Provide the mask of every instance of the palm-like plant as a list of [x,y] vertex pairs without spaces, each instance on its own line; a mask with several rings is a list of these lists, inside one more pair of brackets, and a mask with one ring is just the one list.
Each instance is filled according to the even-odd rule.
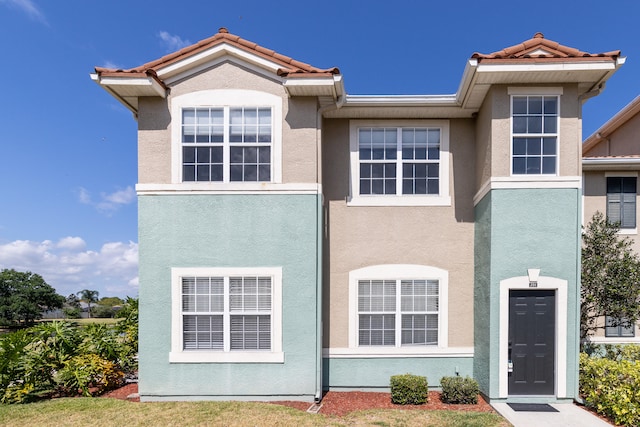
[[95,290],[91,290],[85,289],[77,293],[80,296],[80,300],[86,302],[88,306],[89,319],[91,316],[91,304],[98,302],[99,292]]

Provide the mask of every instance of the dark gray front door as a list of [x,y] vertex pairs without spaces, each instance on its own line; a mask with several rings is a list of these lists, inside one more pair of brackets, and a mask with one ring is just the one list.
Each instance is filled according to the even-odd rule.
[[555,290],[510,290],[509,295],[509,351],[510,369],[508,387],[509,395],[554,395],[555,388]]

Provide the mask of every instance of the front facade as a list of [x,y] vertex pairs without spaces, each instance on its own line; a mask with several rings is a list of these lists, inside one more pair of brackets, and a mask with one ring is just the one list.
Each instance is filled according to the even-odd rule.
[[409,372],[427,376],[432,387],[445,375],[473,376],[489,400],[562,401],[577,397],[579,253],[581,206],[581,105],[598,91],[624,61],[617,51],[594,55],[547,40],[539,33],[521,44],[488,55],[475,54],[467,62],[458,92],[452,95],[348,96],[339,69],[317,69],[220,30],[215,36],[156,61],[128,70],[96,69],[93,79],[134,112],[139,125],[140,393],[142,400],[232,399],[321,399],[324,390],[387,389],[391,375]]
[[[638,190],[637,182],[640,169],[640,96],[638,96],[603,125],[584,141],[583,150],[583,174],[584,224],[588,223],[596,212],[600,212],[613,222],[618,222],[620,227],[619,234],[633,240],[632,250],[640,254],[640,239],[638,233],[637,218],[639,213],[637,200]],[[616,319],[606,316],[598,320],[596,334],[588,339],[593,343],[612,344],[640,342],[640,330],[637,325],[631,326],[621,325]]]

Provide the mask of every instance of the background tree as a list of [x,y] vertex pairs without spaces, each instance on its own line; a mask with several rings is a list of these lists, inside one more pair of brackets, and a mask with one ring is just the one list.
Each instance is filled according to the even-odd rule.
[[85,302],[88,306],[88,309],[89,317],[91,317],[91,304],[98,302],[99,292],[95,290],[91,290],[85,289],[77,293],[80,296],[80,300]]
[[66,299],[64,304],[63,311],[65,318],[70,319],[77,319],[81,317],[81,308],[80,301],[75,294],[70,294]]
[[47,284],[40,275],[29,272],[19,272],[13,269],[2,269],[0,273],[0,323],[8,325],[24,324],[31,325],[36,319],[40,319],[44,311],[62,308],[65,298],[57,294],[54,288]]
[[108,307],[121,306],[124,304],[124,300],[118,297],[102,297],[98,302],[98,304]]
[[619,225],[611,222],[600,212],[596,212],[591,221],[583,231],[581,301],[581,336],[583,340],[588,336],[593,335],[596,330],[605,327],[604,316],[609,316],[612,322],[608,326],[618,326],[629,327],[637,322],[640,318],[640,260],[635,252],[631,248],[632,241],[628,238],[618,235]]

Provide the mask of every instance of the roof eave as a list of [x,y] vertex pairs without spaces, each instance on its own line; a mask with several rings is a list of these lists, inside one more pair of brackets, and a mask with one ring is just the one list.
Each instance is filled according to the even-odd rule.
[[611,118],[584,141],[583,147],[583,151],[586,152],[590,150],[600,142],[604,140],[630,119],[637,114],[640,113],[640,96],[638,96],[624,107]]
[[640,158],[623,158],[601,157],[586,157],[582,159],[583,170],[587,171],[610,170],[640,170]]
[[167,96],[167,90],[155,77],[150,75],[130,76],[125,75],[121,76],[114,73],[103,73],[98,72],[90,74],[91,79],[104,89],[131,111],[137,116],[138,112],[137,103],[129,101],[128,98],[136,98],[144,96],[158,96],[164,98]]
[[310,74],[305,74],[302,76],[291,75],[283,78],[283,85],[289,96],[293,97],[298,96],[316,96],[320,97],[329,96],[336,101],[345,94],[343,76],[339,74],[334,75],[327,73],[327,75],[317,76]]

